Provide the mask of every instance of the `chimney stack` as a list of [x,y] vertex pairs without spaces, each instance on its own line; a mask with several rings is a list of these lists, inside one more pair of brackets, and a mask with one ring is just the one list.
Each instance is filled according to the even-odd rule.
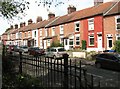
[[23,27],[23,22],[20,23],[20,28]]
[[28,21],[28,25],[32,24],[33,20],[32,22],[32,19],[29,19]]
[[10,29],[13,29],[13,25],[12,26],[11,24]]
[[36,23],[40,22],[41,20],[42,22],[42,17],[40,16],[38,16],[36,20]]
[[67,7],[68,11],[68,15],[69,14],[76,11],[76,7],[72,6],[74,5],[69,5],[68,9]]
[[23,26],[26,26],[26,23],[24,21]]
[[15,24],[15,29],[18,29],[18,24]]
[[48,14],[48,19],[55,17],[55,14],[51,12]]
[[95,6],[99,5],[103,3],[103,0],[94,0],[94,6]]

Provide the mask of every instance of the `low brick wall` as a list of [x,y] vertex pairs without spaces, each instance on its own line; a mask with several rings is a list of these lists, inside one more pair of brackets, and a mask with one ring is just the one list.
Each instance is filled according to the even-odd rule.
[[67,52],[69,55],[69,57],[77,57],[82,58],[86,58],[86,52]]

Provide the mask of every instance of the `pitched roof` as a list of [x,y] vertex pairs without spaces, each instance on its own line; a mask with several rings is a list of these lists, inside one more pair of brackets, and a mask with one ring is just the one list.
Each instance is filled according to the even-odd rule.
[[103,15],[104,14],[105,16],[110,15],[117,13],[120,13],[120,8],[119,10],[120,6],[120,3],[114,2],[109,2],[105,3],[95,6],[84,9],[77,11],[73,12],[73,13],[58,17],[54,17],[50,19],[38,22],[39,23],[33,23],[26,26],[22,27],[18,29],[20,32],[24,31],[35,30],[33,29],[43,28],[50,27],[66,23],[79,20],[82,19],[91,17],[99,15]]
[[[103,13],[104,13],[109,10],[109,9],[113,7],[113,4],[114,6],[116,2],[109,2],[105,3],[95,6],[81,10],[74,12],[73,13],[62,16],[58,19],[52,23],[47,26],[50,27],[62,24],[74,21],[86,18],[92,17],[98,15],[103,15]],[[111,13],[113,13],[112,11]]]
[[115,15],[116,14],[120,14],[120,1],[116,2],[105,14],[104,12],[104,16]]
[[42,21],[41,21],[37,23],[33,23],[28,25],[21,28],[19,28],[19,32],[22,32],[36,29],[40,28],[44,28],[45,27],[50,23],[57,19],[59,17],[55,17],[50,19]]

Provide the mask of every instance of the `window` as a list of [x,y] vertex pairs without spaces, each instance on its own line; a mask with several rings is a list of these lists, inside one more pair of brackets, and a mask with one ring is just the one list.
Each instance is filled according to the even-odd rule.
[[64,34],[64,30],[63,25],[60,25],[60,34]]
[[108,47],[112,47],[112,40],[108,40]]
[[34,46],[36,46],[36,39],[34,42]]
[[56,49],[51,49],[51,52],[56,52]]
[[34,33],[34,37],[36,37],[36,30]]
[[88,30],[94,30],[94,19],[92,18],[93,19],[89,19],[88,22]]
[[117,16],[116,23],[116,29],[119,30],[120,30],[120,16]]
[[28,33],[28,37],[30,37],[30,30]]
[[52,30],[52,36],[55,36],[55,27],[53,27]]
[[50,46],[50,40],[47,40],[47,46]]
[[120,34],[117,34],[116,36],[116,40],[120,40]]
[[94,45],[94,36],[89,36],[89,45],[92,46]]
[[65,39],[65,45],[67,45],[67,39]]
[[76,45],[79,46],[80,44],[80,37],[78,36],[77,35],[75,39],[76,41]]
[[73,46],[73,39],[69,39],[69,45]]
[[80,26],[79,22],[76,22],[75,25],[75,32],[79,32],[79,24]]

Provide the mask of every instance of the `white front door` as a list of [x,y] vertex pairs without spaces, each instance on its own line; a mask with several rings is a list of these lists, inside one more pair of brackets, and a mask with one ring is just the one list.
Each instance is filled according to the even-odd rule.
[[98,51],[102,51],[102,36],[98,36]]
[[47,42],[48,41],[44,40],[44,49],[48,48],[47,47]]

